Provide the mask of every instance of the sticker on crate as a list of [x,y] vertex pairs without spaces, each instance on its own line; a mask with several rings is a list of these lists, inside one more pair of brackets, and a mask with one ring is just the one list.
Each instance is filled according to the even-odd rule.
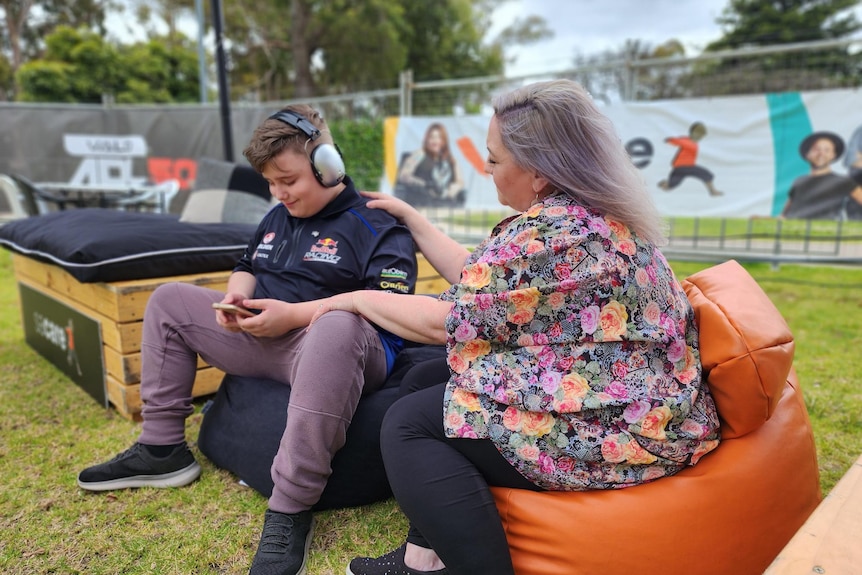
[[99,322],[47,295],[20,282],[19,287],[24,333],[26,342],[41,355],[53,364],[101,404],[108,406]]

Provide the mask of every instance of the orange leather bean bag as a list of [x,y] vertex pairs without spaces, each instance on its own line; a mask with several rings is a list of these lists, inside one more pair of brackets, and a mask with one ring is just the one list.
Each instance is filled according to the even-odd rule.
[[699,322],[702,363],[722,421],[722,444],[693,467],[689,467],[674,476],[622,490],[575,492],[535,492],[506,488],[492,488],[508,539],[517,575],[762,574],[821,500],[818,466],[811,427],[792,362],[794,343],[786,322],[752,277],[736,262],[732,260],[694,274],[682,282]]

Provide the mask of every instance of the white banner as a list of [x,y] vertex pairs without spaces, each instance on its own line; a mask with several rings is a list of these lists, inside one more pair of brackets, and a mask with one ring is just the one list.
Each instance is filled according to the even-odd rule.
[[[603,110],[611,119],[663,215],[733,217],[780,216],[795,185],[794,212],[788,212],[789,217],[840,217],[832,212],[840,204],[850,218],[862,211],[850,196],[862,192],[862,94],[859,90],[827,91],[605,105]],[[405,189],[399,182],[399,168],[412,153],[415,165],[422,160],[420,153],[428,127],[436,123],[443,127],[465,189],[463,196],[442,197],[439,190],[431,190],[427,204],[485,208],[499,208],[493,183],[483,170],[488,115],[454,117],[415,117],[387,118],[385,131],[386,171],[382,188],[390,193],[403,194]],[[817,139],[825,139],[838,154],[825,160],[811,157]],[[818,206],[801,209],[808,198]]]

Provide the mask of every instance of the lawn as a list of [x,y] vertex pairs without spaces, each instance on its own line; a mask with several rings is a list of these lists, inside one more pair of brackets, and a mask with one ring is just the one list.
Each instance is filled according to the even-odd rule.
[[[227,574],[246,573],[257,544],[266,500],[199,456],[204,472],[200,480],[185,488],[173,490],[142,489],[99,494],[85,493],[74,484],[79,469],[102,460],[129,446],[136,438],[140,426],[104,409],[24,343],[17,296],[8,253],[0,250],[0,473],[0,572],[7,574]],[[862,451],[862,316],[862,268],[749,264],[745,265],[763,287],[789,323],[797,341],[796,364],[814,428],[824,493],[828,492]],[[318,513],[309,569],[310,575],[341,574],[348,559],[358,554],[378,554],[401,543],[406,525],[393,500],[365,507]],[[710,264],[672,262],[676,274],[684,277]],[[201,417],[198,412],[188,420],[187,437],[194,444]]]

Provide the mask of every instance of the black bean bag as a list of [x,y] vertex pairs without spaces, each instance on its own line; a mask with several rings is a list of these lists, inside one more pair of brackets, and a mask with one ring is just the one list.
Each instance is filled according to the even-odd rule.
[[[273,485],[270,470],[286,421],[290,387],[273,380],[226,375],[215,397],[206,405],[198,439],[199,450],[217,466],[231,472],[265,497],[271,496]],[[396,359],[392,372],[381,390],[362,397],[348,431],[345,445],[335,456],[332,463],[333,472],[315,510],[331,509],[360,506],[387,499],[391,494],[380,452],[379,434],[383,416],[399,395],[399,387],[405,373],[415,365],[424,361],[446,357],[444,346],[411,345],[400,352]]]

